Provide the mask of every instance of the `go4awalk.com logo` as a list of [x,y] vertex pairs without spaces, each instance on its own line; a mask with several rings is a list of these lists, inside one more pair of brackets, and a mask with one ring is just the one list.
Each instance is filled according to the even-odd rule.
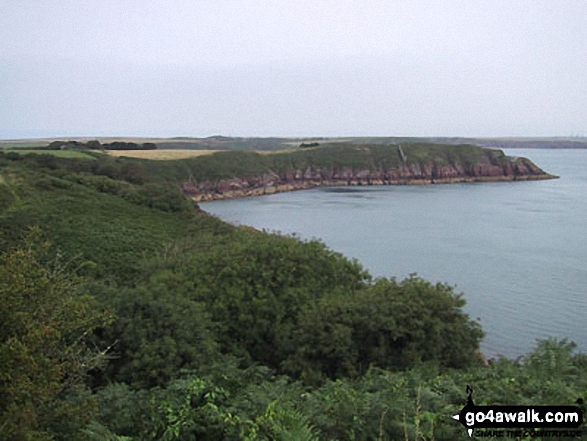
[[[467,385],[468,398],[466,404],[460,412],[452,417],[465,427],[470,437],[475,433],[476,436],[510,437],[527,436],[539,436],[543,438],[554,437],[581,437],[582,432],[580,428],[583,422],[584,412],[582,399],[577,399],[577,406],[497,406],[478,406],[474,404],[472,396],[473,389]],[[501,429],[503,430],[481,431],[477,429]]]

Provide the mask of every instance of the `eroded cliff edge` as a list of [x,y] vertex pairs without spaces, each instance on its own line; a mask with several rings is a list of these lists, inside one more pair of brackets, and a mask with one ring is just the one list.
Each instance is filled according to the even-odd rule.
[[[248,174],[241,164],[235,164],[234,176],[184,181],[182,187],[186,195],[195,201],[205,201],[263,195],[322,186],[399,185],[414,185],[467,182],[509,181],[551,179],[556,177],[544,171],[526,158],[510,158],[499,150],[482,149],[474,146],[447,146],[418,146],[390,146],[378,147],[344,146],[258,156],[259,164],[255,164],[256,172]],[[242,157],[245,162],[252,159]],[[231,171],[224,171],[225,176]]]

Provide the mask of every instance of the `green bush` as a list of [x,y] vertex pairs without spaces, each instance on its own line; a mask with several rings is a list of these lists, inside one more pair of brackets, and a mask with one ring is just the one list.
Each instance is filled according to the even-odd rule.
[[479,325],[471,320],[462,310],[465,303],[462,296],[455,294],[450,286],[442,284],[433,285],[414,276],[399,282],[393,280],[379,279],[372,285],[353,293],[335,293],[304,309],[296,331],[297,353],[287,363],[290,370],[312,382],[324,375],[333,378],[353,376],[363,373],[372,366],[394,369],[405,369],[423,362],[434,362],[441,366],[461,368],[480,362],[475,352],[483,335]]
[[102,302],[109,304],[116,311],[117,319],[101,336],[102,343],[116,342],[112,350],[116,358],[111,361],[102,375],[102,379],[125,382],[137,388],[146,388],[166,384],[171,380],[178,377],[181,369],[196,369],[209,364],[219,356],[214,333],[214,327],[203,305],[190,299],[186,292],[173,285],[172,275],[161,272],[139,287],[130,289],[112,289],[100,296]]

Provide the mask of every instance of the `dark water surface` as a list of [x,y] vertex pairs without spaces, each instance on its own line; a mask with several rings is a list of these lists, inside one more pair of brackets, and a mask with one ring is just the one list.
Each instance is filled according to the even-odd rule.
[[360,261],[373,275],[405,277],[414,272],[431,281],[449,282],[466,295],[468,313],[475,319],[479,317],[486,335],[481,348],[489,356],[501,354],[514,358],[534,348],[536,338],[567,337],[577,343],[582,353],[587,351],[587,150],[506,150],[507,155],[528,157],[545,170],[561,177],[559,180],[414,186],[321,188],[254,198],[201,203],[203,209],[231,223],[249,225],[259,229],[299,234],[303,238],[320,238],[331,248]]

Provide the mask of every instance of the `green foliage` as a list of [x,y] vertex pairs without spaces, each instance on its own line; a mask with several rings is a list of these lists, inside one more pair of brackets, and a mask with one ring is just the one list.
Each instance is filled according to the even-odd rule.
[[176,186],[161,184],[145,184],[139,188],[134,197],[125,197],[133,202],[158,210],[169,212],[189,212],[193,207],[181,191]]
[[[431,284],[415,276],[402,281],[371,278],[360,266],[321,244],[230,226],[197,210],[184,199],[176,184],[184,180],[212,180],[309,167],[392,167],[400,161],[441,161],[473,164],[484,155],[498,165],[505,155],[466,147],[435,147],[413,144],[398,149],[380,145],[317,148],[276,155],[230,152],[182,161],[154,162],[96,156],[93,161],[32,155],[0,154],[0,243],[3,249],[15,248],[29,227],[42,226],[43,234],[59,245],[60,253],[31,238],[23,246],[3,253],[0,274],[0,383],[1,434],[9,439],[78,439],[124,441],[160,439],[237,440],[337,439],[342,440],[452,440],[467,436],[450,417],[464,405],[466,383],[474,386],[477,404],[570,404],[587,394],[587,356],[573,354],[574,345],[565,341],[544,340],[532,353],[515,361],[502,359],[481,367],[476,352],[483,332],[463,311],[464,299],[445,284]],[[100,354],[87,348],[89,344],[109,349],[106,370],[99,369]],[[61,256],[85,263],[72,272]],[[107,327],[103,310],[107,307],[117,315]]]
[[[69,182],[74,182],[82,185],[86,188],[93,188],[99,192],[118,196],[132,203],[154,209],[166,212],[187,212],[192,211],[193,207],[183,194],[179,188],[173,185],[165,183],[149,183],[142,185],[133,185],[127,181],[114,179],[109,177],[84,173],[64,175],[62,179],[51,178],[50,185],[57,186],[61,185],[64,189]],[[44,188],[50,188],[46,184]]]
[[107,150],[147,150],[156,149],[156,145],[151,142],[139,144],[132,142],[113,141],[115,142],[101,144],[98,140],[92,140],[85,143],[83,142],[68,140],[70,141],[54,141],[44,148],[46,150],[69,151],[74,150],[85,150],[89,149],[94,150],[102,149]]
[[444,367],[464,367],[476,363],[475,351],[483,335],[478,324],[470,321],[468,316],[461,310],[464,305],[463,297],[455,294],[450,286],[442,284],[433,285],[417,277],[412,277],[402,281],[379,279],[374,284],[354,293],[329,295],[305,310],[297,330],[297,357],[290,361],[291,368],[297,367],[299,373],[308,380],[319,378],[322,373],[332,378],[351,376],[363,373],[372,365],[384,368],[404,369],[422,362],[433,361]]
[[23,155],[9,151],[8,153],[0,152],[0,165],[9,166],[15,165],[20,163],[29,169],[34,169],[61,175],[84,172],[104,176],[137,184],[141,184],[149,180],[148,171],[141,162],[125,160],[121,158],[114,158],[108,155],[90,152],[86,153],[63,151],[56,152],[50,151],[40,154]]
[[525,397],[527,403],[538,404],[573,404],[577,398],[584,397],[587,390],[587,377],[585,373],[585,356],[573,354],[576,345],[565,340],[550,340],[539,341],[535,350],[515,361],[509,360],[504,358],[492,364],[490,371],[472,371],[472,376],[467,381],[477,385],[477,396],[482,397],[477,404],[506,404],[520,401],[519,396]]
[[57,150],[35,149],[31,149],[20,148],[16,149],[3,149],[2,151],[6,153],[11,153],[21,155],[27,155],[31,154],[49,156],[51,157],[68,158],[94,159],[91,156],[83,152],[72,150]]
[[72,430],[88,416],[91,409],[91,401],[84,393],[83,381],[87,372],[100,366],[103,361],[103,355],[87,346],[93,330],[106,324],[107,316],[83,290],[83,281],[58,261],[47,261],[48,244],[40,240],[38,231],[33,231],[19,248],[1,254],[0,281],[0,357],[0,426],[2,434],[9,439],[52,439],[57,433]]
[[121,439],[146,441],[151,440],[208,440],[223,439],[223,435],[232,424],[230,421],[232,417],[224,408],[226,392],[222,389],[210,384],[204,379],[192,377],[185,379],[178,379],[171,382],[164,388],[157,387],[146,391],[135,391],[124,385],[118,384],[109,385],[98,393],[101,410],[97,420],[87,427],[86,432],[90,439],[102,440],[106,439],[117,440]]
[[136,288],[111,290],[110,295],[101,297],[117,311],[117,318],[113,325],[102,334],[101,340],[105,342],[116,342],[113,349],[117,357],[111,361],[102,377],[111,380],[128,382],[137,388],[143,388],[167,384],[172,378],[177,378],[181,369],[194,369],[210,363],[218,357],[217,346],[214,338],[213,325],[203,305],[190,299],[180,287],[173,283],[173,275],[162,272],[153,277],[146,283]]
[[236,177],[256,176],[271,172],[268,156],[253,152],[228,151],[179,160],[159,161],[128,159],[142,165],[147,171],[152,180],[179,182],[193,181],[197,182],[214,181]]
[[[433,363],[422,364],[416,368],[399,372],[372,368],[359,378],[327,381],[319,387],[310,387],[283,377],[276,377],[264,368],[241,369],[229,360],[209,368],[208,372],[172,381],[167,387],[136,391],[119,384],[110,385],[98,393],[101,411],[97,423],[112,436],[128,436],[134,439],[153,439],[167,435],[169,439],[234,440],[329,439],[356,441],[405,439],[417,441],[469,439],[461,426],[450,417],[462,408],[466,400],[465,385],[470,384],[474,387],[476,404],[573,404],[585,391],[584,357],[573,353],[567,342],[542,342],[537,349],[519,361],[497,360],[491,366],[441,370]],[[559,399],[553,399],[550,388],[524,387],[531,377],[538,384],[549,380],[559,392]],[[537,366],[547,366],[553,358],[559,357],[558,366],[566,369],[552,371]]]
[[163,184],[138,186],[127,182],[85,173],[67,173],[63,171],[45,172],[19,163],[17,168],[12,164],[2,167],[5,184],[0,184],[0,194],[4,194],[5,208],[0,213],[0,244],[6,247],[15,245],[28,227],[41,226],[46,235],[67,255],[94,262],[94,276],[113,279],[117,282],[135,280],[143,270],[141,263],[144,257],[162,249],[165,244],[193,235],[210,243],[209,237],[216,235],[220,221],[206,216],[197,216],[193,208],[178,189]]
[[307,417],[300,412],[294,409],[279,405],[276,400],[268,405],[264,413],[256,418],[249,433],[245,438],[252,440],[269,440],[292,441],[318,441],[319,438],[316,429],[312,426]]
[[15,196],[8,185],[4,177],[0,176],[0,214],[9,208],[15,200]]
[[219,326],[219,339],[224,350],[276,368],[295,350],[293,336],[300,312],[305,305],[313,302],[333,290],[343,288],[352,292],[360,287],[368,276],[357,263],[349,261],[339,254],[326,249],[324,245],[318,242],[304,243],[296,239],[243,231],[240,236],[227,247],[217,247],[209,253],[197,255],[187,269],[184,277],[193,282],[192,295],[194,299],[205,303],[214,320]]

